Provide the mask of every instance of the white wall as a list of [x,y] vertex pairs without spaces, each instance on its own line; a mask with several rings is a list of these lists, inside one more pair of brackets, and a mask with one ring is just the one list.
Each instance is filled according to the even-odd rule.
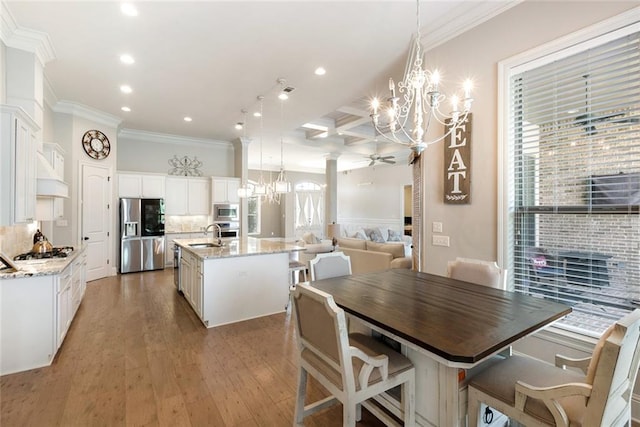
[[347,223],[359,222],[364,225],[377,223],[382,220],[386,222],[396,222],[400,228],[404,221],[404,186],[412,183],[412,167],[407,165],[401,158],[396,165],[379,165],[348,171],[338,172],[338,190],[337,211],[338,223]]
[[0,40],[0,103],[5,105],[6,101],[6,47],[4,43]]
[[[544,2],[526,1],[468,32],[426,53],[426,64],[428,68],[439,68],[447,78],[445,90],[453,88],[465,78],[472,77],[474,81],[473,106],[471,205],[447,205],[442,202],[443,186],[443,164],[442,143],[431,146],[424,152],[424,206],[423,271],[446,276],[446,263],[457,256],[493,260],[497,259],[497,103],[497,65],[499,61],[571,33],[586,26],[603,20],[636,6],[637,2],[596,1],[574,2],[563,1]],[[443,235],[450,236],[451,247],[435,247],[431,245],[431,224],[435,220],[443,223]]]
[[129,171],[162,173],[167,174],[171,166],[167,163],[174,155],[180,157],[187,156],[191,159],[197,157],[203,164],[200,170],[203,176],[235,176],[234,165],[234,151],[231,143],[211,142],[210,144],[204,143],[194,143],[185,137],[181,142],[180,137],[172,137],[173,143],[154,141],[152,136],[147,140],[132,139],[121,135],[118,140],[119,147],[117,161],[117,167],[119,171]]

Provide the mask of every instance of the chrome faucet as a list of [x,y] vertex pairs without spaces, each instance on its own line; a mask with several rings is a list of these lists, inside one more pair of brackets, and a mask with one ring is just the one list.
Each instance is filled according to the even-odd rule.
[[206,237],[210,228],[215,226],[216,228],[217,226],[218,236],[218,242],[217,240],[218,245],[222,245],[222,230],[220,225],[216,223],[212,223],[206,227],[204,233]]

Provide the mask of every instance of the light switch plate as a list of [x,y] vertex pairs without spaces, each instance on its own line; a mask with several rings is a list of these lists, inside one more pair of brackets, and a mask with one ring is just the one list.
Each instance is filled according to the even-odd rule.
[[450,245],[450,240],[449,236],[443,236],[441,235],[435,236],[436,235],[432,236],[432,245],[436,246],[440,246],[449,247]]
[[433,222],[432,225],[432,232],[436,233],[440,233],[443,232],[443,226],[442,222]]

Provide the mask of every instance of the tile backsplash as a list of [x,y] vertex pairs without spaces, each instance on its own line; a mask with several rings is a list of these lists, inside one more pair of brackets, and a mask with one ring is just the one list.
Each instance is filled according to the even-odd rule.
[[167,215],[165,218],[165,230],[167,233],[174,232],[195,232],[202,231],[207,225],[211,223],[211,217],[205,215],[191,216],[175,216]]
[[37,221],[29,224],[22,224],[11,226],[0,226],[0,251],[11,257],[31,250],[33,245],[33,237],[38,227]]

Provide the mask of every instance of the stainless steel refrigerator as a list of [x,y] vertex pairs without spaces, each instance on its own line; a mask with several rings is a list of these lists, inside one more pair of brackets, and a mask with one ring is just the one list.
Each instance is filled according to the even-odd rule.
[[165,260],[164,199],[120,198],[120,273],[125,273],[163,269]]

